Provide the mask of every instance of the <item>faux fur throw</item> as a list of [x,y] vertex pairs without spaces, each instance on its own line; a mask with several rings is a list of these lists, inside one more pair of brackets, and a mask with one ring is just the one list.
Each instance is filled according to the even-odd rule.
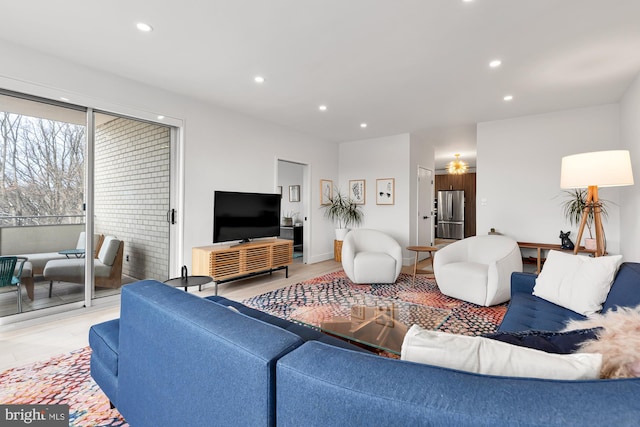
[[586,320],[569,322],[564,331],[581,329],[600,328],[596,333],[597,338],[583,342],[577,351],[587,353],[599,353],[603,355],[602,365],[600,374],[601,378],[619,378],[640,377],[640,305],[634,308],[618,307],[616,311],[610,310],[603,314],[598,314],[591,316]]

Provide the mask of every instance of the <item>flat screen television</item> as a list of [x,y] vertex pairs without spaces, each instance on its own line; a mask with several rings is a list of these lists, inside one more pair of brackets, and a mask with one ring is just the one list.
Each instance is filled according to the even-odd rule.
[[213,242],[216,243],[240,240],[247,243],[251,239],[265,237],[275,237],[280,235],[280,220],[281,194],[215,191],[214,196],[213,233]]

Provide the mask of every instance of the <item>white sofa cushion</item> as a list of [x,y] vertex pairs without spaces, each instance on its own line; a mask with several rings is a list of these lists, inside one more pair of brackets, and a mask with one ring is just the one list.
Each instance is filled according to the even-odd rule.
[[457,335],[436,331],[429,331],[415,325],[409,329],[402,344],[401,359],[404,360],[488,375],[568,380],[598,379],[602,362],[602,355],[589,353],[557,354],[547,353],[542,351],[514,345],[488,338]]
[[112,266],[114,262],[116,256],[120,245],[120,240],[112,236],[106,236],[102,245],[100,251],[98,255],[98,260],[104,264],[108,266]]
[[618,269],[622,261],[622,255],[597,257],[592,258],[587,256],[575,255],[552,250],[548,255],[541,272],[537,278],[533,291],[534,295],[558,305],[586,316],[599,312],[608,294]]

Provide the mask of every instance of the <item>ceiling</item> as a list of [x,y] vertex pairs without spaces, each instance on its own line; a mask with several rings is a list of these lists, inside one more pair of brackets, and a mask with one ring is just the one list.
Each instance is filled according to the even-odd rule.
[[[436,168],[441,168],[457,153],[475,165],[475,123],[587,106],[618,102],[640,69],[640,1],[636,0],[380,0],[154,0],[112,0],[107,3],[83,0],[23,0],[3,1],[0,39],[220,106],[332,142],[349,141],[407,133],[426,136],[436,145]],[[150,23],[154,30],[145,34],[136,29],[136,22]],[[503,61],[499,68],[488,67],[494,58]],[[256,75],[266,78],[263,84],[253,82]],[[514,97],[510,102],[502,100],[507,93]],[[319,105],[327,105],[327,111],[319,111]]]

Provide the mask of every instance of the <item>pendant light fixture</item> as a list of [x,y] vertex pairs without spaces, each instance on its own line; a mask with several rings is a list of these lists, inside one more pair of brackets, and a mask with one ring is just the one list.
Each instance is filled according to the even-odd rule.
[[466,162],[459,160],[460,154],[455,154],[456,159],[450,162],[447,166],[447,171],[450,175],[451,174],[459,175],[467,173],[468,169],[468,165]]

